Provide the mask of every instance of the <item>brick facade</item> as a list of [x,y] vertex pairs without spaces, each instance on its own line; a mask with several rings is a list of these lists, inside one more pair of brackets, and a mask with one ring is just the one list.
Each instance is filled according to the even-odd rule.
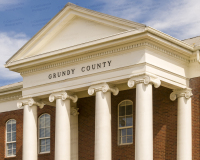
[[[157,89],[153,88],[153,103],[154,108],[153,112],[154,114],[153,119],[154,127],[153,125],[154,135],[154,160],[176,160],[177,136],[177,102],[170,101],[169,95],[173,91],[164,87],[160,87]],[[80,108],[79,113],[80,111],[79,118],[79,160],[93,160],[94,158],[95,121],[95,97],[82,98],[78,100],[78,108]],[[111,108],[112,114],[112,160],[133,160],[135,155],[135,140],[133,137],[133,144],[127,145],[119,146],[117,140],[118,118],[118,105],[122,100],[128,99],[133,101],[133,113],[134,117],[133,120],[133,124],[135,124],[135,104],[136,90],[134,89],[124,91],[120,91],[117,96],[112,96],[112,110]],[[135,130],[135,125],[133,125],[133,133]],[[132,136],[135,137],[135,135]]]
[[[172,102],[169,98],[169,94],[173,91],[164,87],[160,87],[157,89],[153,88],[153,122],[154,124],[153,129],[154,133],[153,137],[154,143],[154,160],[176,160],[177,136],[177,101]],[[93,97],[80,98],[77,103],[78,108],[80,113],[78,122],[79,128],[79,160],[94,160],[95,128],[95,96],[91,96]],[[133,144],[127,145],[119,146],[117,142],[118,116],[118,105],[122,100],[128,99],[133,101],[133,116],[134,114],[133,123],[133,133],[135,133],[135,102],[136,90],[134,89],[124,91],[120,91],[117,96],[112,96],[112,141],[112,154],[113,160],[133,160],[135,155],[135,142],[134,135],[133,136]],[[15,111],[0,113],[0,160],[9,159],[5,157],[5,124],[7,120],[11,119],[15,119],[17,122],[17,154],[15,158],[8,158],[15,160],[21,160],[22,158],[23,115],[23,110],[17,110]],[[195,78],[190,80],[190,86],[193,90],[192,106],[193,136],[193,160],[199,160],[200,158],[200,105],[199,101],[200,97],[200,78]],[[51,152],[48,154],[38,154],[38,160],[54,160],[55,129],[55,107],[46,106],[42,109],[38,109],[38,117],[44,113],[49,113],[51,116]]]
[[[23,127],[23,109],[19,110],[0,113],[0,160],[10,159],[15,160],[22,160],[22,153]],[[6,158],[5,152],[6,152],[5,146],[6,138],[6,125],[5,127],[6,122],[10,119],[15,119],[16,121],[16,157],[12,157]],[[46,113],[47,113],[51,115],[51,152],[48,154],[39,154],[38,156],[38,160],[54,160],[54,153],[55,135],[55,107],[46,106],[42,109],[39,109],[38,107],[38,118],[41,114]]]
[[193,137],[192,142],[193,160],[199,160],[200,158],[200,77],[196,78],[194,78],[190,80],[190,86],[192,89],[193,96],[192,99],[192,139]]
[[5,150],[6,144],[5,146],[6,140],[6,122],[11,119],[15,119],[16,121],[16,157],[10,158],[9,159],[16,160],[22,160],[22,146],[23,128],[23,110],[15,110],[17,111],[12,111],[8,112],[0,113],[0,160],[8,159],[8,158],[4,158],[6,157],[6,148]]

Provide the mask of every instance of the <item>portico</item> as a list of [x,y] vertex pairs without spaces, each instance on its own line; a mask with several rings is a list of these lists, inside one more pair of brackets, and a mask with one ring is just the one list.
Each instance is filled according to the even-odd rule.
[[[117,96],[120,91],[125,91],[134,88],[136,91],[136,96],[132,95],[135,99],[135,132],[134,129],[135,160],[153,160],[153,110],[154,106],[153,99],[153,87],[157,88],[161,86],[170,89],[172,93],[167,96],[173,101],[177,100],[177,160],[192,160],[192,126],[191,101],[192,91],[189,85],[189,78],[199,74],[200,77],[200,72],[193,70],[197,64],[190,64],[191,60],[196,58],[194,54],[196,51],[192,46],[167,35],[150,27],[133,22],[87,10],[73,4],[69,4],[57,16],[7,62],[6,67],[13,71],[18,72],[23,76],[23,82],[22,97],[18,103],[18,108],[23,107],[24,111],[23,142],[23,160],[36,160],[38,155],[37,128],[37,107],[42,108],[45,104],[56,107],[55,128],[55,160],[78,160],[79,147],[78,136],[79,129],[78,122],[78,109],[77,102],[81,98],[85,98],[95,96],[95,125],[94,160],[112,160],[112,143],[119,143],[112,141],[112,114],[111,110],[112,100],[112,95]],[[79,38],[79,43],[70,39],[63,40],[64,37],[70,37],[72,32],[77,34]],[[76,31],[77,27],[84,28],[84,32]],[[96,24],[88,28],[88,23]],[[91,27],[95,32],[90,33]],[[116,125],[120,125],[118,120]],[[127,135],[130,136],[127,130]]]

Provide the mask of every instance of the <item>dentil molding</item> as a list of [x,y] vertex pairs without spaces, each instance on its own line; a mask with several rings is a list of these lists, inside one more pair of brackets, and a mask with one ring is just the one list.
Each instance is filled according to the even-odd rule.
[[24,106],[25,105],[31,106],[30,107],[34,105],[39,107],[41,110],[43,108],[45,104],[42,102],[36,101],[35,99],[31,98],[21,98],[19,102],[17,102],[17,107],[20,108]]
[[189,99],[193,94],[192,93],[192,89],[190,88],[181,88],[183,89],[178,89],[172,90],[174,91],[170,94],[170,98],[172,101],[176,100],[176,98],[182,97],[186,97],[184,98]]
[[113,95],[117,95],[119,93],[119,89],[117,87],[113,87],[113,86],[104,82],[105,83],[102,83],[90,86],[88,90],[88,94],[91,95],[95,94],[93,93],[99,91],[105,92],[104,93],[109,91],[113,93]]
[[1,98],[0,97],[0,102],[8,101],[17,100],[23,96],[20,94],[18,95],[11,95]]
[[57,67],[65,66],[73,63],[82,61],[98,57],[100,57],[112,54],[119,52],[121,52],[127,50],[144,46],[147,46],[154,49],[164,53],[165,54],[174,58],[178,59],[187,63],[191,63],[190,62],[189,58],[186,58],[177,54],[171,52],[167,50],[157,46],[154,44],[147,42],[140,42],[140,43],[128,45],[121,47],[117,47],[119,48],[112,49],[105,51],[92,54],[76,58],[69,60],[62,61],[45,65],[38,67],[37,67],[20,72],[21,75],[23,75],[35,72],[49,69]]
[[49,97],[49,101],[52,102],[56,99],[62,99],[63,101],[67,99],[71,99],[75,104],[77,102],[78,98],[76,95],[72,95],[68,92],[62,91],[58,92],[56,92],[51,94]]
[[143,83],[147,85],[148,84],[153,84],[155,88],[158,88],[161,84],[161,82],[159,78],[155,76],[150,74],[144,73],[145,74],[133,75],[133,76],[130,80],[129,78],[128,85],[130,88],[131,88],[135,86],[135,85],[139,83]]

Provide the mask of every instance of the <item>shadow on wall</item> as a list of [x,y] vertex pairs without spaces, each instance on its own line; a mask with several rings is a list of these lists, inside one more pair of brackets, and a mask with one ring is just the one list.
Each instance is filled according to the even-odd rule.
[[154,109],[153,107],[153,112],[154,136],[153,134],[154,140],[154,160],[176,160],[177,146],[177,101],[174,101],[174,102],[170,100],[169,96],[172,91],[173,90],[164,87],[160,87],[157,89],[154,88],[153,93],[153,103]]

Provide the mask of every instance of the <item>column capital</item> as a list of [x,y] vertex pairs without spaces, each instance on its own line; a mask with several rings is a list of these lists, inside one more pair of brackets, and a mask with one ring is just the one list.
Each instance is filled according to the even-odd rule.
[[75,116],[79,115],[79,111],[78,113],[79,108],[75,107],[71,107],[71,113],[70,114],[74,116]]
[[183,88],[179,89],[174,89],[172,93],[170,95],[170,99],[173,101],[177,99],[175,98],[184,97],[187,99],[190,98],[193,94],[192,93],[192,89],[190,88]]
[[90,86],[88,90],[88,94],[91,95],[95,94],[93,93],[99,91],[105,92],[104,93],[109,91],[113,93],[113,95],[117,95],[119,93],[119,89],[118,88],[113,86],[109,84],[104,82],[105,83],[101,83],[94,85]]
[[20,98],[18,102],[17,103],[17,107],[20,108],[24,106],[24,105],[33,106],[33,105],[38,106],[41,110],[43,108],[45,104],[43,102],[39,101],[37,101],[33,98],[29,97],[30,98]]
[[70,92],[62,91],[58,91],[60,92],[55,92],[50,95],[49,97],[49,101],[52,102],[56,99],[63,99],[61,100],[71,99],[75,104],[77,102],[78,98],[76,95],[72,95]]
[[145,74],[142,74],[136,75],[129,79],[128,84],[129,87],[131,88],[135,86],[136,84],[140,83],[149,84],[149,83],[153,84],[155,88],[157,88],[161,85],[161,81],[160,80],[157,76],[149,74],[143,73]]

